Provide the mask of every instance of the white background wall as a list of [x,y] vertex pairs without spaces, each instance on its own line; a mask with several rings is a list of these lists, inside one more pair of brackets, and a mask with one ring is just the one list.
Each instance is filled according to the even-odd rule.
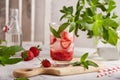
[[45,0],[35,0],[35,41],[38,41],[39,40],[43,42],[44,40],[44,26],[45,16],[44,18],[45,10]]

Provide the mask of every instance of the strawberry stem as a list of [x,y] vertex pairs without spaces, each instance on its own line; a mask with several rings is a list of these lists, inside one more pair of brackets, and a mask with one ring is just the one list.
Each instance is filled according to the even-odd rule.
[[38,57],[36,58],[42,62],[42,60]]
[[38,46],[37,44],[37,48],[41,51],[42,50],[39,44]]

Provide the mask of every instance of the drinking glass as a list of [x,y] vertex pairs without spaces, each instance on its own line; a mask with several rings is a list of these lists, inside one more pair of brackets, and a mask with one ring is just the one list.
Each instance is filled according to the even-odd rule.
[[[59,38],[52,34],[54,33],[50,30],[50,55],[53,60],[58,61],[63,61],[61,62],[66,61],[67,62],[68,60],[68,62],[72,60],[73,59],[74,47],[74,42],[73,44],[74,40],[73,32],[69,32],[69,31],[70,30],[66,29],[60,33],[60,38]],[[50,23],[50,27],[53,28],[57,33],[58,28],[59,30],[59,25],[55,23]]]

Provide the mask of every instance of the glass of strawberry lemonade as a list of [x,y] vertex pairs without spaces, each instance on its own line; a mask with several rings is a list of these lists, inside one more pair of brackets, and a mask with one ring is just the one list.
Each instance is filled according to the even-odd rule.
[[65,29],[64,31],[60,32],[59,37],[56,37],[57,34],[58,36],[57,31],[59,27],[60,26],[55,23],[51,23],[50,26],[52,29],[50,35],[50,55],[53,60],[58,61],[71,61],[73,57],[74,49],[74,42],[73,44],[74,39],[73,32],[69,32],[69,30]]

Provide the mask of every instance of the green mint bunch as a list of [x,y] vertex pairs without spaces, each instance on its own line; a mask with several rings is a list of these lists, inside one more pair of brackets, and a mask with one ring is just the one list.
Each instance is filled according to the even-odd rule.
[[23,60],[22,58],[13,58],[12,56],[16,54],[16,52],[18,52],[25,49],[21,48],[23,47],[17,46],[9,46],[11,47],[4,46],[0,46],[0,64],[4,66],[7,64],[14,64],[19,62]]
[[85,54],[81,56],[80,61],[73,62],[72,65],[75,66],[83,66],[85,69],[89,69],[89,66],[99,67],[97,66],[99,65],[94,62],[90,60],[87,60],[88,54],[89,53],[85,53]]
[[116,8],[116,4],[114,0],[101,0],[103,1],[99,0],[78,0],[78,2],[76,4],[76,8],[73,8],[73,6],[67,6],[69,7],[63,6],[63,7],[60,11],[63,15],[61,16],[60,21],[64,19],[65,20],[67,20],[62,24],[60,25],[58,30],[56,30],[51,27],[50,28],[52,29],[50,29],[53,34],[57,37],[60,38],[60,32],[64,31],[68,26],[69,28],[69,32],[74,32],[74,34],[78,37],[79,37],[79,33],[78,35],[79,30],[84,31],[86,31],[88,36],[88,38],[96,37],[98,39],[103,39],[103,42],[109,43],[113,45],[116,45],[118,40],[118,36],[116,31],[119,26],[119,20],[118,16],[112,11]]

